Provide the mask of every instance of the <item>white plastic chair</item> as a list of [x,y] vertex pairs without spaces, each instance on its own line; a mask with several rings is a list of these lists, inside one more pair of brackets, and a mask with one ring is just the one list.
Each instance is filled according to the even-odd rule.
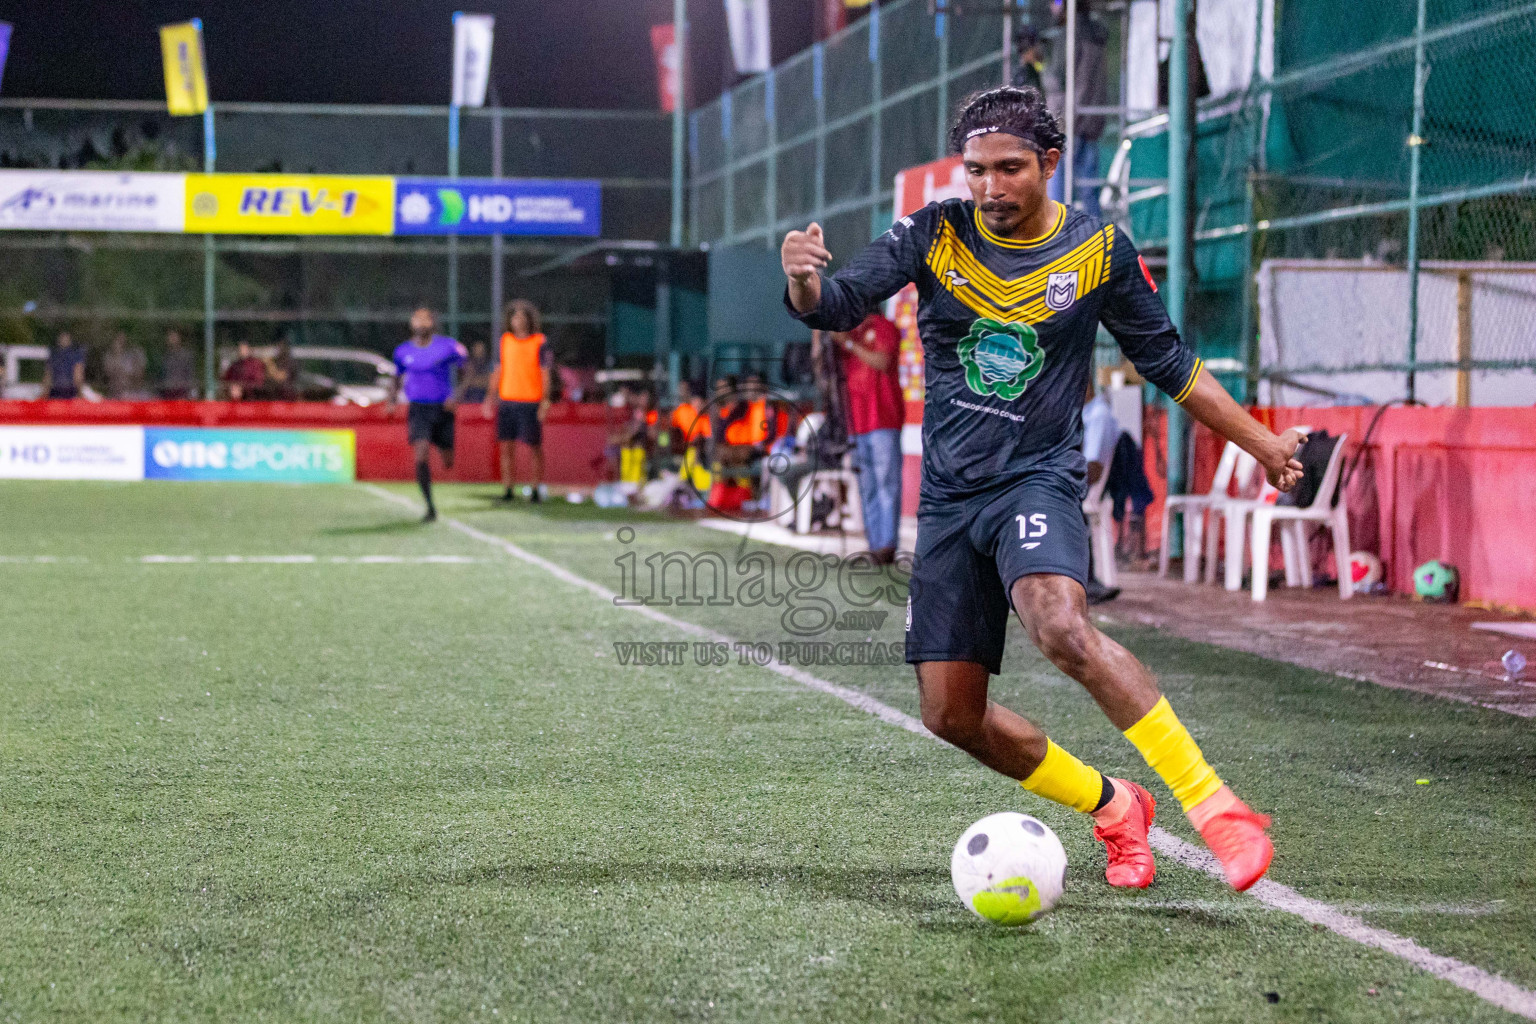
[[[1212,507],[1213,531],[1217,517],[1222,519],[1224,527],[1224,588],[1232,592],[1240,591],[1242,573],[1247,564],[1249,552],[1248,515],[1259,506],[1272,507],[1281,493],[1270,485],[1257,461],[1244,452],[1234,472],[1234,476],[1243,477],[1245,469],[1249,479],[1256,477],[1257,494],[1244,494],[1235,499],[1228,499]],[[1299,425],[1295,429],[1308,436],[1314,429],[1307,425]],[[1291,542],[1288,535],[1282,535],[1282,549],[1288,551]],[[1214,571],[1214,545],[1212,545],[1212,571]],[[1240,492],[1246,488],[1240,483]]]
[[[1348,434],[1339,436],[1313,501],[1304,508],[1259,503],[1252,510],[1252,600],[1259,602],[1266,600],[1268,585],[1268,561],[1272,528],[1279,526],[1284,556],[1286,586],[1310,587],[1312,582],[1311,566],[1307,546],[1307,535],[1310,524],[1326,524],[1330,527],[1334,547],[1340,599],[1350,599],[1353,591],[1349,560],[1350,548],[1347,501],[1339,488],[1344,450]],[[1336,505],[1333,499],[1337,492],[1339,500]]]
[[[1246,525],[1246,510],[1267,490],[1267,483],[1261,467],[1255,458],[1245,451],[1239,451],[1233,468],[1231,494],[1222,494],[1207,505],[1207,535],[1210,539],[1204,546],[1203,582],[1214,584],[1222,549],[1215,541],[1225,522],[1234,517],[1239,521],[1235,544],[1239,552],[1239,564],[1246,537],[1242,531]],[[1225,551],[1232,551],[1234,542],[1228,537]]]
[[1105,494],[1109,474],[1107,468],[1091,486],[1082,507],[1088,522],[1093,555],[1093,573],[1105,587],[1117,586],[1117,569],[1115,561],[1115,537],[1111,498]]
[[1203,494],[1170,495],[1166,497],[1162,521],[1159,560],[1159,577],[1166,577],[1169,570],[1171,522],[1174,515],[1181,515],[1184,538],[1184,582],[1193,583],[1197,580],[1202,552],[1206,512],[1217,500],[1225,500],[1240,450],[1236,444],[1227,442],[1219,459],[1209,491]]

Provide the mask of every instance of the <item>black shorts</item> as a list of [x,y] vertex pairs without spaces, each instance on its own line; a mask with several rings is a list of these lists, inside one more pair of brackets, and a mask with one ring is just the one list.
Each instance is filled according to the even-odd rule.
[[1000,672],[1013,583],[1027,574],[1057,574],[1085,583],[1089,568],[1089,535],[1082,507],[1082,477],[1054,469],[1038,472],[1005,489],[963,500],[925,504],[919,508],[916,548],[910,580],[906,632],[906,662],[961,661],[980,663],[993,675]]
[[499,441],[523,441],[530,445],[537,446],[542,443],[542,424],[538,417],[539,402],[518,402],[502,401],[499,405],[497,419],[497,437]]
[[454,412],[441,403],[427,403],[413,402],[408,407],[408,439],[413,444],[425,439],[439,449],[450,451],[454,448],[456,419]]

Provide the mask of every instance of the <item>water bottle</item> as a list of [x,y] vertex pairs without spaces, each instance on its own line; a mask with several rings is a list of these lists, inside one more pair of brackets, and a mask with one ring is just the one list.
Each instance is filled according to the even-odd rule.
[[1512,649],[1504,653],[1501,659],[1502,664],[1509,679],[1514,680],[1521,679],[1527,664],[1527,659],[1521,652]]

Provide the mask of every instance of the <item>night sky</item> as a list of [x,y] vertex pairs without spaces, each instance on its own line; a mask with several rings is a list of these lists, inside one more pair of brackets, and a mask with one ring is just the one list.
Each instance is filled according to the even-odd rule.
[[[15,26],[0,94],[11,97],[164,99],[157,26],[198,16],[203,22],[213,100],[434,104],[447,103],[451,70],[451,13],[457,8],[497,17],[492,80],[505,106],[611,108],[657,106],[655,70],[648,27],[671,20],[672,0],[483,0],[391,2],[352,0],[203,0],[199,2],[103,2],[99,0],[0,0],[0,19]],[[722,0],[689,0],[694,106],[718,93],[729,61]],[[812,40],[815,0],[772,0],[775,63],[806,47]]]

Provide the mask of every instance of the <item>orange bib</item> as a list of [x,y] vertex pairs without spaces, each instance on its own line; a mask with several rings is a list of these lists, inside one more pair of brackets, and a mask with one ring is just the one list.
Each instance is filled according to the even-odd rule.
[[503,401],[520,402],[540,402],[546,397],[543,360],[546,342],[545,334],[539,333],[520,338],[507,331],[501,336],[499,396]]

